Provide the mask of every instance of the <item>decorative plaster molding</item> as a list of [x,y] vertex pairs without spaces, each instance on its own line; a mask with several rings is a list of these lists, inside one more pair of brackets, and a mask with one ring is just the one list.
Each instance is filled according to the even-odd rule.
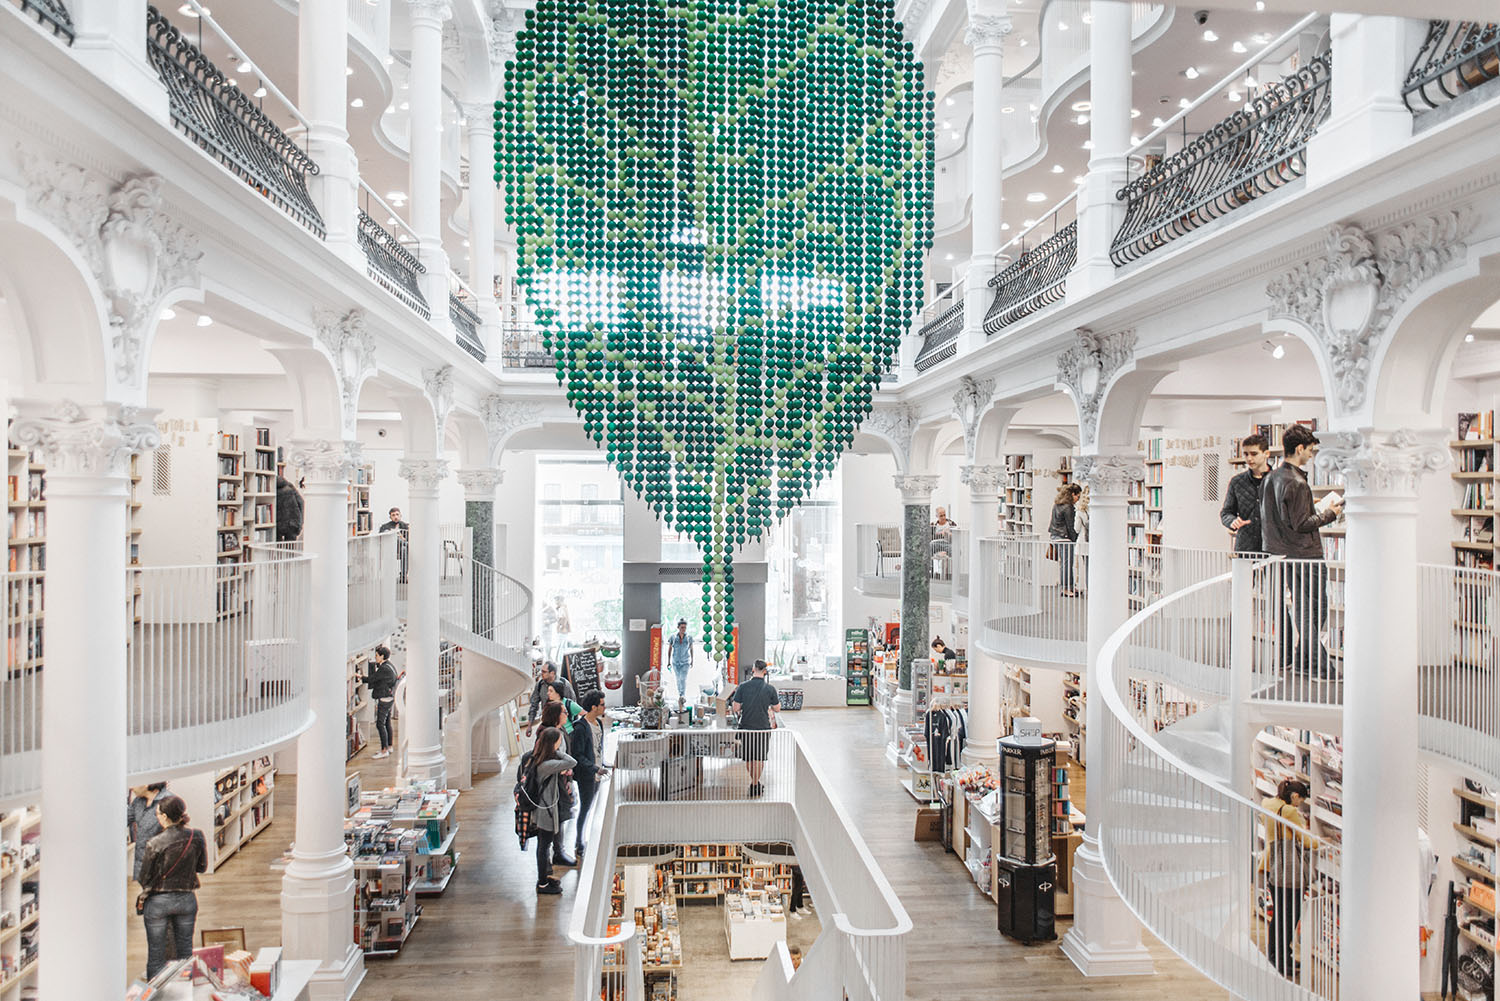
[[915,410],[909,404],[887,408],[873,409],[864,421],[860,430],[882,437],[892,445],[899,468],[904,469],[909,467],[913,440],[919,423]]
[[1075,480],[1085,484],[1093,496],[1126,497],[1132,484],[1142,482],[1145,477],[1144,463],[1139,455],[1111,454],[1107,455],[1082,455],[1074,463]]
[[953,395],[954,410],[964,430],[966,456],[972,462],[975,457],[980,420],[993,396],[996,383],[994,379],[976,380],[966,374],[960,378],[960,387]]
[[981,498],[997,494],[1005,478],[1006,470],[1003,465],[993,464],[968,464],[960,466],[960,481],[970,487],[972,497]]
[[399,464],[398,476],[409,481],[413,490],[437,490],[448,475],[448,467],[447,460],[438,458],[401,458]]
[[934,475],[916,475],[896,474],[893,479],[902,496],[903,506],[928,506],[941,478]]
[[1381,441],[1375,436],[1357,432],[1323,433],[1321,447],[1314,461],[1318,469],[1342,476],[1348,493],[1357,496],[1415,496],[1419,480],[1424,474],[1447,468],[1451,462],[1450,452],[1445,446],[1445,436],[1440,430],[1426,433],[1403,429],[1390,433]]
[[1059,357],[1057,382],[1069,391],[1079,411],[1080,444],[1086,447],[1096,441],[1099,415],[1105,393],[1114,375],[1135,357],[1136,331],[1128,329],[1109,335],[1097,335],[1087,328],[1079,328],[1076,332],[1076,343]]
[[481,418],[485,428],[491,459],[495,459],[513,434],[522,428],[540,423],[542,408],[537,404],[508,401],[498,394],[486,396],[481,405]]
[[964,38],[965,43],[975,50],[976,55],[985,54],[999,54],[1006,38],[1013,30],[1012,18],[1007,14],[984,14],[977,12],[978,5],[971,1],[969,5],[968,24]]
[[364,310],[355,307],[344,313],[320,307],[313,312],[317,341],[324,349],[334,367],[340,385],[342,426],[347,433],[353,430],[358,408],[360,390],[364,380],[376,372],[375,353],[375,340],[366,327]]
[[453,365],[449,364],[436,368],[423,370],[424,390],[426,396],[433,408],[436,422],[436,443],[440,449],[445,439],[447,421],[454,407]]
[[1338,403],[1344,413],[1356,411],[1368,400],[1371,362],[1383,345],[1393,315],[1420,284],[1453,265],[1467,250],[1464,240],[1478,220],[1473,210],[1465,207],[1418,219],[1372,234],[1356,224],[1336,224],[1328,229],[1322,256],[1302,263],[1268,283],[1266,291],[1271,301],[1270,316],[1293,318],[1313,331],[1328,360]]
[[467,102],[460,105],[460,112],[464,116],[466,132],[481,131],[493,135],[494,127],[494,109],[493,104],[486,102]]
[[86,408],[65,399],[61,403],[18,401],[10,436],[17,447],[38,452],[50,478],[68,476],[125,476],[128,471],[128,459],[131,454],[155,448],[161,441],[160,432],[150,417],[156,412],[117,404]]
[[460,470],[456,474],[459,482],[465,491],[466,499],[475,500],[492,500],[494,492],[503,480],[503,471],[496,468]]
[[287,465],[294,473],[296,478],[315,483],[347,484],[352,478],[362,456],[362,445],[356,441],[331,439],[292,439],[287,444]]
[[409,20],[413,27],[420,25],[436,27],[452,18],[452,8],[450,0],[407,0]]
[[171,220],[163,210],[162,179],[152,174],[129,176],[114,188],[91,170],[31,152],[18,144],[16,148],[25,181],[27,201],[36,211],[54,224],[73,242],[98,281],[107,303],[112,334],[114,374],[118,384],[136,386],[145,379],[144,344],[166,294],[177,288],[199,285],[198,264],[203,255],[196,235]]

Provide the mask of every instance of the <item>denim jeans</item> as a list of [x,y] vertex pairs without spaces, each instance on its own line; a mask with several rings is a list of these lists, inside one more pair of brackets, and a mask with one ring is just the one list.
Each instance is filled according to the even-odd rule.
[[148,946],[147,979],[153,977],[172,959],[186,958],[192,955],[194,926],[198,907],[195,895],[192,891],[172,891],[152,894],[147,900],[143,916]]
[[382,750],[388,750],[393,744],[391,724],[392,712],[396,701],[392,698],[388,700],[377,700],[375,726]]

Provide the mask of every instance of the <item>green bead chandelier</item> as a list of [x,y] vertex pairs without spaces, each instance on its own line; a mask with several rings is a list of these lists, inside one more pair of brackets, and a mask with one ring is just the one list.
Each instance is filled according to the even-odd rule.
[[920,303],[922,259],[932,240],[932,99],[888,0],[541,0],[527,15],[506,73],[506,99],[496,103],[496,173],[519,244],[518,273],[585,431],[665,524],[695,540],[703,556],[705,647],[725,656],[733,643],[733,555],[807,496],[848,447]]

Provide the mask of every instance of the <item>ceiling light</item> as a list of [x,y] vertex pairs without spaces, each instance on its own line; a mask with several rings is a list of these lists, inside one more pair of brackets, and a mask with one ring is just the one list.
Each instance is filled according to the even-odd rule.
[[1075,112],[1086,112],[1091,110],[1091,102],[1086,100],[1083,100],[1072,103],[1071,109]]
[[1037,105],[1034,103],[1028,103],[1028,110],[1035,112],[1039,110]]
[[1219,37],[1216,32],[1211,29],[1205,29],[1202,35],[1203,41],[1212,42],[1217,41]]
[[1087,140],[1082,144],[1081,148],[1085,150],[1091,150],[1095,147],[1091,140]]
[[237,72],[246,73],[251,72],[253,68],[252,64],[247,60],[242,60],[236,67]]
[[1036,220],[1032,219],[1026,219],[1023,223],[1023,228],[1029,228],[1035,225]]
[[160,320],[171,320],[175,318],[176,314],[174,310],[169,307],[167,308],[163,308],[160,315]]
[[1141,116],[1141,111],[1138,109],[1132,108],[1130,117],[1133,119],[1137,118]]
[[1075,122],[1080,126],[1088,124],[1089,120],[1089,116],[1085,114],[1080,114],[1076,116]]
[[1001,231],[1008,231],[1012,227],[1007,223],[1002,223],[1001,227]]
[[1160,117],[1158,116],[1153,118],[1152,125],[1155,128],[1160,128],[1165,125],[1165,121]]
[[1067,22],[1061,20],[1057,22],[1057,29],[1060,31],[1065,31],[1069,30],[1069,26]]
[[1028,40],[1024,37],[1020,39],[1019,44],[1022,47],[1026,47],[1028,44]]
[[352,66],[346,65],[346,77],[353,75],[354,71]]
[[1194,66],[1189,66],[1183,71],[1183,75],[1188,79],[1197,79],[1200,75],[1199,70]]
[[1233,53],[1238,54],[1245,54],[1248,50],[1244,43],[1235,40],[1231,47]]
[[1285,354],[1285,345],[1277,344],[1271,352],[1273,359],[1279,360],[1283,358]]
[[947,129],[951,129],[952,127],[951,120],[944,120],[941,125],[942,128]]
[[1252,35],[1251,38],[1252,42],[1258,45],[1265,46],[1271,39],[1270,33],[1262,32]]
[[399,108],[400,111],[409,111],[409,102],[404,101],[400,103]]
[[1081,22],[1087,25],[1091,25],[1093,20],[1091,12],[1084,12],[1081,16]]
[[394,65],[395,60],[394,56],[387,56],[385,60],[385,65],[390,66]]
[[392,191],[387,193],[386,199],[398,203],[406,200],[407,197],[405,193],[401,191]]
[[955,100],[952,96],[945,98],[945,105],[950,107],[955,105]]
[[1231,88],[1226,95],[1231,102],[1238,102],[1242,99],[1241,95],[1237,89]]
[[393,226],[397,224],[397,220],[395,216],[390,216],[387,220],[387,225],[391,225]]
[[214,322],[210,315],[205,314],[197,317],[195,322],[198,327],[203,328],[210,326]]
[[1257,12],[1263,12],[1265,9],[1265,5],[1264,0],[1257,0],[1256,4],[1256,8]]
[[238,85],[237,78],[231,77],[227,81],[231,87],[237,87]]
[[1085,179],[1083,175],[1077,175],[1072,179],[1075,186],[1083,184]]
[[945,255],[945,261],[951,261],[954,259],[954,255],[951,252]]
[[364,105],[363,99],[357,97],[350,101],[350,107],[355,108],[362,108]]
[[1179,107],[1183,109],[1189,108],[1192,102],[1188,98],[1184,97],[1179,100]]
[[1054,164],[1051,170],[1052,174],[1060,174],[1064,172],[1064,167],[1060,164]]
[[184,16],[196,18],[198,14],[189,3],[184,3],[179,7],[178,12]]
[[257,98],[264,98],[268,92],[266,87],[262,85],[253,92],[253,96]]
[[1008,106],[1003,106],[1000,110],[1002,114],[1012,114],[1015,110],[1014,106]]
[[963,139],[961,133],[955,131],[950,133],[952,139],[956,141]]
[[1258,86],[1258,83],[1252,74],[1247,73],[1244,84],[1247,89],[1252,89]]
[[1464,339],[1466,343],[1471,343],[1475,340],[1474,334],[1471,332],[1466,335]]
[[466,248],[470,247],[470,241],[466,239],[462,241],[462,247]]
[[1032,192],[1027,195],[1026,201],[1033,203],[1040,203],[1046,201],[1047,195],[1043,192]]

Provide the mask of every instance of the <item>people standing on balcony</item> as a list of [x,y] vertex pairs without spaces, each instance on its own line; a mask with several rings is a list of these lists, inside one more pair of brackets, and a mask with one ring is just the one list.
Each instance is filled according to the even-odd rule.
[[1266,438],[1259,434],[1253,434],[1241,440],[1241,455],[1247,467],[1229,480],[1220,514],[1221,522],[1234,537],[1234,552],[1258,554],[1265,552],[1262,536],[1262,501],[1265,483],[1269,472],[1269,452]]
[[1076,504],[1082,493],[1082,489],[1077,483],[1068,483],[1060,486],[1053,505],[1049,526],[1049,553],[1059,562],[1059,576],[1060,592],[1063,597],[1078,597],[1075,585],[1073,555],[1078,536]]
[[746,764],[750,779],[749,796],[760,796],[765,791],[761,781],[770,745],[770,732],[775,726],[774,716],[780,707],[778,691],[767,681],[768,665],[764,660],[758,659],[753,662],[752,677],[738,686],[728,698],[732,709],[739,717],[740,745],[741,758]]
[[133,872],[131,878],[140,883],[142,866],[149,841],[161,832],[162,828],[156,816],[156,803],[166,789],[167,783],[158,782],[147,785],[132,787],[127,805],[127,833],[134,846]]
[[393,742],[391,721],[399,675],[389,660],[390,652],[386,646],[380,645],[374,649],[375,660],[366,676],[366,684],[376,705],[375,726],[381,749],[374,754],[372,758],[386,758],[392,753]]
[[680,708],[685,702],[685,693],[694,658],[694,640],[687,630],[687,620],[681,617],[677,624],[677,631],[668,638],[668,661],[677,680]]
[[1267,478],[1262,497],[1262,540],[1266,553],[1296,561],[1283,567],[1279,592],[1291,591],[1291,620],[1296,632],[1295,643],[1284,628],[1279,646],[1280,666],[1326,680],[1330,675],[1329,655],[1319,639],[1327,611],[1327,575],[1320,529],[1337,519],[1342,510],[1341,500],[1330,503],[1325,511],[1317,510],[1305,470],[1318,451],[1319,439],[1304,425],[1292,425],[1283,435],[1284,461]]
[[1271,897],[1271,917],[1266,946],[1268,958],[1282,976],[1292,977],[1295,973],[1293,940],[1300,917],[1303,899],[1313,872],[1313,852],[1317,842],[1305,832],[1307,825],[1300,808],[1309,795],[1308,785],[1295,779],[1285,779],[1279,783],[1277,794],[1263,800],[1262,808],[1281,822],[1266,822],[1266,847],[1261,859],[1260,871]]
[[379,532],[384,533],[393,531],[397,533],[396,543],[398,567],[398,584],[407,582],[409,537],[409,524],[402,520],[400,508],[394,507],[388,511],[388,521],[380,526]]
[[278,543],[295,541],[301,537],[303,525],[303,501],[301,495],[289,480],[278,473],[276,480],[276,539]]
[[148,947],[147,979],[154,977],[170,959],[186,959],[192,955],[194,928],[198,906],[194,891],[200,886],[198,874],[207,871],[207,850],[203,832],[188,827],[189,820],[184,801],[174,794],[157,798],[155,810],[162,831],[150,840],[142,866],[140,880],[145,896],[143,915]]
[[951,575],[951,566],[952,532],[957,527],[955,522],[948,517],[945,507],[938,506],[931,527],[931,551],[935,563],[941,563],[941,574],[945,578]]
[[[530,698],[528,717],[524,734],[529,737],[542,707],[549,698],[547,691],[553,683],[558,681],[556,664],[548,659],[541,667]],[[562,684],[565,698],[571,699],[575,697],[570,683],[563,679]]]
[[576,766],[576,760],[562,749],[564,734],[560,728],[549,727],[542,730],[526,764],[527,774],[523,781],[523,791],[532,810],[532,820],[536,827],[537,894],[542,895],[561,895],[561,884],[551,876],[554,860],[566,866],[576,864],[576,860],[569,860],[558,851],[558,841],[565,817],[563,810],[565,773]]
[[569,751],[578,763],[573,772],[578,790],[578,813],[575,829],[575,859],[583,859],[586,826],[590,809],[598,784],[607,771],[600,763],[603,737],[602,718],[605,712],[603,693],[597,690],[587,693],[582,700],[583,714],[575,723],[569,739]]

